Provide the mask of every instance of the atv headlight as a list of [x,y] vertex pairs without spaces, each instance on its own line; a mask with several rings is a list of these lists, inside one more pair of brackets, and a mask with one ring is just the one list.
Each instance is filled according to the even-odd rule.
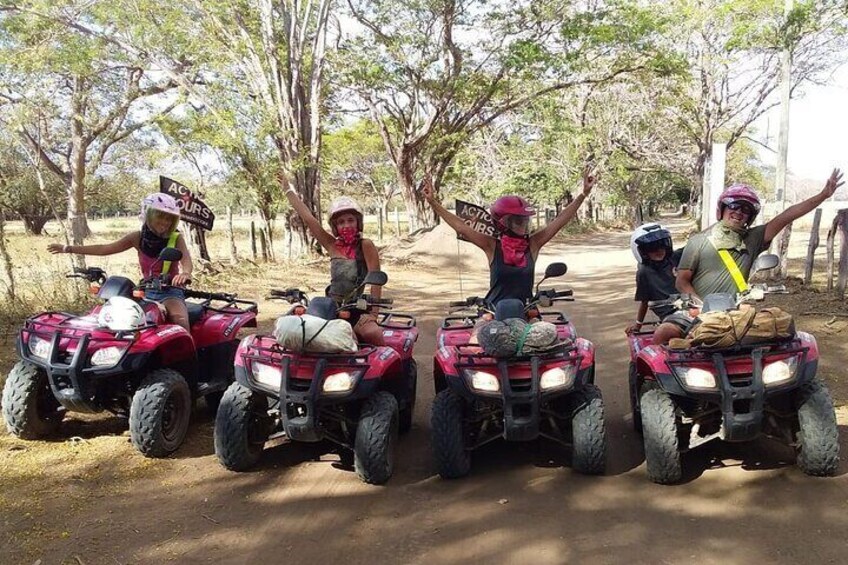
[[254,380],[258,383],[273,390],[279,390],[281,385],[281,368],[258,362],[252,362],[252,372]]
[[715,389],[717,386],[715,376],[712,372],[701,368],[693,367],[688,368],[678,368],[674,371],[687,387],[698,389]]
[[764,366],[762,375],[764,386],[776,385],[784,383],[790,380],[794,377],[796,370],[798,361],[797,357],[794,356],[787,359],[770,363]]
[[497,376],[487,372],[481,371],[468,371],[467,373],[468,379],[473,389],[483,392],[500,392],[500,385]]
[[114,366],[120,359],[126,348],[121,348],[114,346],[110,346],[98,350],[91,356],[91,366]]
[[355,376],[348,372],[342,372],[329,375],[325,378],[322,387],[322,391],[329,393],[337,393],[346,392],[352,389],[355,383]]
[[29,339],[28,346],[30,351],[33,356],[43,359],[46,359],[50,353],[51,343],[48,341],[32,334]]
[[550,369],[542,373],[540,380],[540,386],[542,390],[548,390],[558,388],[564,388],[573,386],[576,375],[576,365],[570,364],[563,367],[558,367]]

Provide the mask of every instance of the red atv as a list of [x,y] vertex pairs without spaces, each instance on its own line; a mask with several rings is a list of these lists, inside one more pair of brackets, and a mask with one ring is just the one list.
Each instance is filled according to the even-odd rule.
[[[816,375],[819,356],[815,337],[799,331],[791,339],[722,348],[693,347],[684,351],[651,345],[653,329],[648,327],[628,337],[631,355],[629,386],[635,429],[643,433],[645,454],[649,478],[656,483],[667,484],[679,481],[682,475],[681,454],[716,439],[731,442],[750,441],[766,435],[795,448],[799,467],[809,475],[832,476],[838,468],[838,431],[832,400],[826,387]],[[786,291],[781,287],[756,286],[739,295],[713,294],[704,298],[702,312],[733,310],[744,302],[762,300],[765,293]],[[775,255],[763,255],[756,261],[752,272],[773,268],[779,262]],[[684,307],[694,305],[685,298],[674,297],[662,302]]]
[[[413,348],[418,336],[415,318],[406,314],[382,313],[377,320],[382,329],[386,346],[361,345],[357,353],[309,353],[283,348],[273,336],[260,335],[249,336],[242,341],[236,357],[236,380],[225,393],[216,418],[215,447],[219,461],[228,469],[238,471],[249,469],[260,460],[266,441],[276,439],[303,442],[331,441],[353,455],[356,472],[365,483],[384,484],[393,474],[396,434],[406,432],[411,426],[416,396],[417,368],[413,355]],[[291,313],[295,315],[309,314],[330,320],[366,311],[372,306],[390,310],[392,299],[377,300],[366,294],[338,308],[332,298],[322,297],[309,300],[301,290],[291,289],[286,291],[272,291],[272,297],[283,299],[294,305]],[[370,272],[362,285],[384,285],[387,278],[383,272]]]
[[[60,312],[46,312],[27,319],[17,341],[17,348],[20,359],[9,375],[3,391],[3,413],[9,432],[24,439],[42,438],[56,431],[67,411],[94,413],[105,410],[128,419],[132,443],[146,457],[165,457],[181,445],[187,432],[194,398],[203,397],[213,410],[233,378],[232,364],[238,343],[237,333],[243,326],[256,327],[257,306],[254,302],[239,300],[234,295],[185,290],[186,297],[202,300],[187,303],[192,332],[166,322],[160,304],[143,299],[144,290],[164,288],[166,284],[160,279],[148,279],[137,285],[125,277],[107,275],[100,268],[77,269],[71,276],[87,279],[103,302],[83,316]],[[138,314],[129,326],[117,327],[128,322],[110,314],[118,305],[125,306],[131,300]],[[174,261],[182,256],[178,250],[166,247],[159,259]]]
[[[537,286],[536,295],[525,304],[518,300],[502,300],[494,309],[483,299],[475,297],[450,304],[451,311],[466,310],[467,314],[446,317],[437,335],[437,351],[434,362],[435,399],[431,416],[432,441],[438,472],[443,478],[457,478],[470,473],[471,451],[499,438],[509,441],[531,441],[541,436],[572,448],[573,468],[581,473],[601,474],[605,467],[605,437],[603,400],[600,389],[594,385],[594,346],[590,341],[578,337],[574,327],[564,314],[557,312],[540,312],[539,307],[550,307],[556,301],[572,301],[573,291],[539,290],[539,285],[548,278],[563,276],[568,270],[563,262],[548,265],[544,277]],[[554,349],[534,355],[506,358],[494,358],[484,353],[480,346],[470,344],[477,322],[483,319],[505,320],[510,318],[539,319],[555,324],[560,342]]]

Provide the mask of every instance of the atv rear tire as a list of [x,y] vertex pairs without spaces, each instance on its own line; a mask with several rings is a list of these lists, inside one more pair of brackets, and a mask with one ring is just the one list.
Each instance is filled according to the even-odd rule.
[[384,484],[392,475],[394,467],[395,451],[399,428],[399,418],[397,401],[393,395],[384,391],[378,391],[363,404],[357,426],[354,447],[354,468],[363,482],[371,484]]
[[267,416],[267,399],[262,395],[254,392],[234,381],[225,392],[216,415],[214,434],[215,453],[220,463],[226,468],[232,471],[245,471],[256,465],[261,458],[267,437],[262,419]]
[[629,392],[633,425],[635,431],[641,434],[643,429],[640,405],[639,401],[641,390],[639,379],[635,364],[631,362],[629,366],[628,388]]
[[799,425],[797,454],[797,466],[806,474],[816,476],[833,476],[839,467],[839,452],[838,429],[832,399],[826,386],[817,377],[802,388],[799,395],[798,416]]
[[33,440],[50,436],[58,430],[65,413],[60,404],[53,395],[46,372],[35,364],[20,360],[11,370],[5,383],[2,398],[2,410],[8,432],[22,439]]
[[431,417],[431,441],[438,472],[442,478],[451,479],[462,477],[470,472],[471,462],[470,454],[466,447],[465,434],[463,420],[464,400],[450,389],[444,389],[437,394],[432,406]]
[[170,369],[157,369],[149,373],[142,381],[132,400],[129,420],[130,434],[133,445],[145,456],[156,458],[165,457],[177,450],[184,440],[188,429],[193,403],[189,387],[182,375],[177,371]]
[[417,394],[417,364],[414,359],[410,359],[407,369],[406,377],[407,381],[407,393],[408,402],[405,408],[399,411],[399,433],[404,434],[411,430],[414,412],[414,408]]
[[572,416],[572,464],[574,470],[583,474],[591,474],[596,475],[604,473],[606,460],[605,455],[605,430],[603,398],[600,389],[593,385],[587,385],[582,391],[574,393],[574,400],[577,404]]
[[682,467],[677,428],[674,402],[668,394],[658,389],[649,389],[642,394],[640,403],[645,455],[648,475],[653,482],[660,484],[670,484],[679,481],[682,475]]

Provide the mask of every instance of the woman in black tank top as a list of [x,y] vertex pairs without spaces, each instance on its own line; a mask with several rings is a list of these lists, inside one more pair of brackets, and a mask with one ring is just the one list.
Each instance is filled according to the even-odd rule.
[[499,197],[489,209],[496,224],[497,233],[495,237],[478,232],[441,205],[435,197],[431,179],[425,179],[423,190],[425,198],[441,218],[460,235],[481,249],[486,253],[490,269],[490,288],[486,299],[493,305],[506,298],[516,298],[524,301],[531,298],[535,263],[541,248],[572,220],[581,204],[590,193],[596,182],[596,176],[586,168],[583,177],[583,189],[572,202],[561,211],[553,221],[537,231],[530,233],[530,219],[535,213],[535,209],[523,198],[512,195]]

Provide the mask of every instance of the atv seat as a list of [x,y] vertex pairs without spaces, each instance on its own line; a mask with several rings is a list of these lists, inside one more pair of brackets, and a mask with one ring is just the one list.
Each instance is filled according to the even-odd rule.
[[190,302],[186,302],[187,312],[188,312],[189,326],[193,326],[196,322],[200,320],[203,315],[205,308],[202,304]]

